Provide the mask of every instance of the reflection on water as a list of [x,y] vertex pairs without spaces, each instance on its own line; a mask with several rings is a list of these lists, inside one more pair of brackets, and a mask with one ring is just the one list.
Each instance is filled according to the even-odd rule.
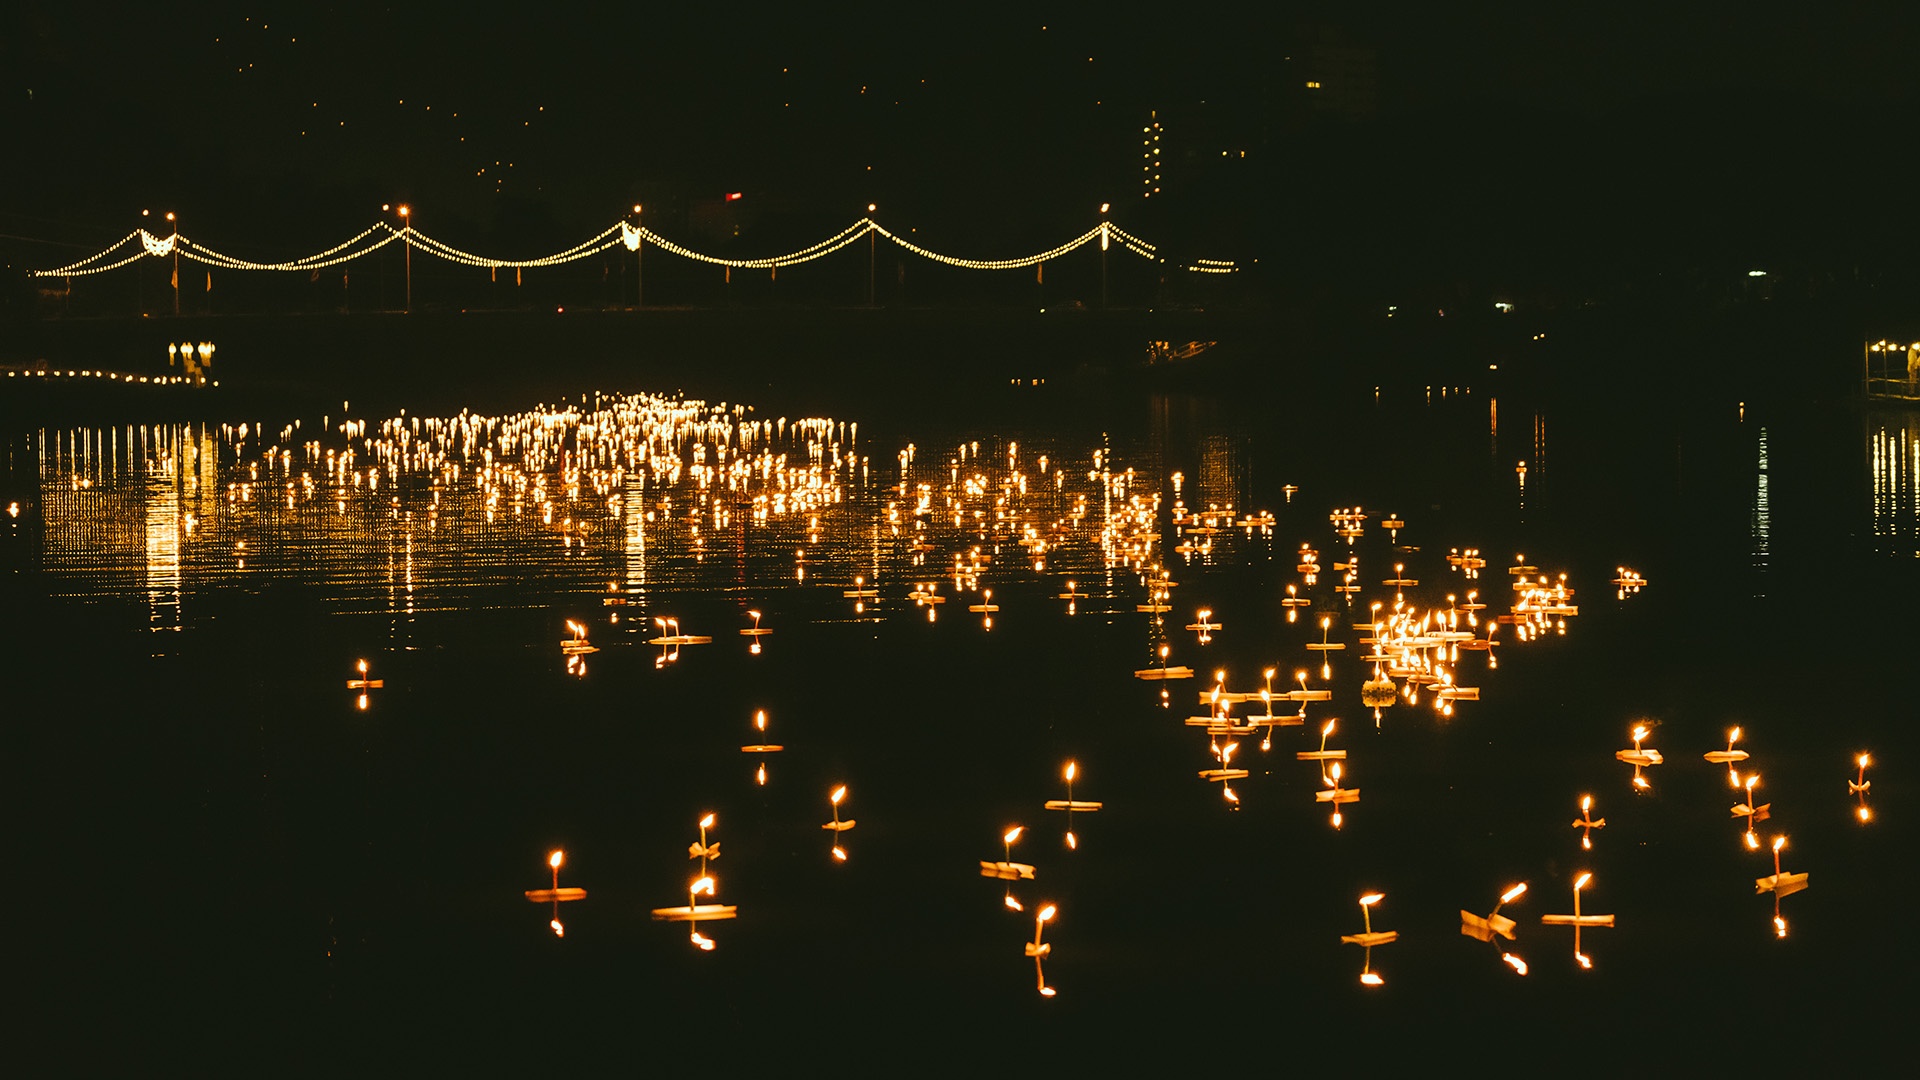
[[1876,550],[1889,554],[1920,557],[1920,411],[1874,411],[1869,415],[1868,456],[1871,481],[1872,528]]
[[[1758,575],[1764,575],[1770,561],[1772,528],[1769,487],[1768,433],[1766,426],[1760,426],[1757,442],[1757,472],[1751,514],[1751,548],[1752,564]],[[1756,576],[1756,595],[1765,596],[1763,576]]]
[[[858,423],[760,416],[752,407],[618,394],[509,414],[335,419],[263,431],[255,423],[43,431],[15,455],[8,480],[30,475],[45,591],[186,633],[156,635],[176,655],[211,639],[217,592],[300,596],[296,628],[386,634],[373,703],[303,701],[282,725],[215,716],[168,743],[153,804],[196,827],[282,814],[269,841],[243,834],[242,865],[298,866],[261,919],[309,928],[324,892],[328,979],[376,1001],[435,978],[442,1008],[497,1019],[505,987],[548,983],[556,946],[621,972],[594,987],[611,1010],[676,995],[643,911],[683,890],[667,873],[623,877],[619,866],[682,865],[684,813],[713,806],[730,826],[727,908],[752,913],[677,970],[700,1001],[754,995],[783,1010],[827,999],[789,973],[817,966],[998,1002],[1025,989],[1004,911],[941,885],[1002,836],[1004,864],[1029,866],[1021,897],[1061,916],[1024,953],[1047,966],[1039,991],[1143,1012],[1256,994],[1290,1011],[1360,1009],[1322,988],[1352,985],[1332,928],[1349,929],[1351,890],[1394,887],[1404,930],[1391,987],[1363,954],[1363,986],[1429,1005],[1543,985],[1540,1008],[1566,1011],[1589,960],[1468,967],[1458,955],[1457,906],[1534,873],[1573,876],[1578,906],[1592,847],[1580,836],[1610,818],[1598,868],[1628,930],[1593,937],[1623,1011],[1693,1002],[1685,970],[1748,977],[1778,956],[1849,962],[1832,937],[1804,954],[1766,953],[1736,905],[1752,868],[1737,844],[1698,843],[1693,821],[1725,820],[1725,774],[1698,757],[1717,743],[1742,682],[1698,670],[1731,645],[1661,622],[1689,583],[1596,517],[1586,551],[1538,550],[1509,525],[1516,456],[1499,457],[1496,405],[1484,417],[1495,466],[1451,519],[1436,498],[1411,499],[1403,522],[1319,458],[1287,458],[1287,502],[1251,499],[1264,429],[1159,399],[1139,434],[923,434],[916,443],[868,445]],[[1868,858],[1840,844],[1831,805],[1843,798],[1825,761],[1840,736],[1795,732],[1782,702],[1743,718],[1825,868],[1863,874]],[[1726,535],[1711,534],[1715,568],[1766,559],[1768,434],[1725,442]],[[1165,853],[1205,866],[1231,910],[1259,912],[1220,963],[1193,964],[1192,886]],[[587,899],[546,931],[516,918],[524,866],[563,845]],[[1875,520],[1914,535],[1914,441],[1909,424],[1874,459]],[[431,614],[567,606],[575,643],[510,627],[519,656]],[[1673,722],[1654,741],[1670,750],[1658,793],[1609,773],[1623,724]],[[1097,836],[1059,838],[1011,862],[1015,822],[1059,807],[1100,810]],[[822,791],[859,792],[861,837],[844,862],[815,847]],[[263,649],[254,675],[270,696],[336,660],[324,648]],[[1461,402],[1458,453],[1394,445],[1390,457],[1482,470],[1478,403]],[[1552,505],[1573,511],[1585,446],[1556,412]],[[397,942],[408,926],[484,968],[470,989]],[[1839,881],[1809,899],[1807,940],[1845,925],[1812,905],[1865,894]],[[1621,793],[1568,831],[1566,807],[1597,780]],[[853,1010],[913,1012],[917,994],[868,990]],[[695,625],[697,602],[738,607],[735,628]],[[1075,762],[1099,778],[1100,803],[1074,803]],[[1532,416],[1529,466],[1547,462],[1545,412]],[[869,911],[820,867],[886,898]],[[1736,529],[1759,450],[1751,537]]]
[[591,403],[508,415],[337,421],[318,434],[294,424],[270,433],[255,425],[186,425],[42,431],[35,440],[47,572],[62,593],[92,599],[141,597],[154,630],[192,626],[196,595],[212,589],[258,590],[277,581],[317,586],[328,613],[389,615],[395,641],[406,640],[419,613],[541,604],[563,594],[596,595],[633,607],[623,630],[646,631],[649,604],[663,594],[741,595],[786,586],[864,581],[893,599],[945,578],[954,589],[975,590],[990,566],[1077,575],[1087,593],[1082,611],[1119,611],[1119,588],[1161,558],[1153,523],[1168,498],[1174,513],[1210,515],[1172,554],[1188,565],[1209,565],[1251,538],[1269,538],[1271,522],[1243,514],[1246,468],[1242,437],[1199,431],[1191,482],[1176,473],[1166,496],[1154,469],[1138,470],[1125,448],[975,438],[938,448],[912,445],[875,463],[853,422],[757,417],[749,407],[642,396],[596,396]]

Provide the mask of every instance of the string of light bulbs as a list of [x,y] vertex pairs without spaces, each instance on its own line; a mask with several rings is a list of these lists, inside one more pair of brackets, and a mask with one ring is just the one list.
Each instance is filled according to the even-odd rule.
[[[984,260],[951,256],[916,244],[865,216],[830,237],[783,255],[755,258],[729,258],[700,252],[663,237],[650,229],[621,220],[587,240],[558,252],[531,259],[497,259],[462,250],[408,226],[397,229],[383,221],[332,247],[297,259],[277,262],[257,262],[215,251],[177,232],[161,237],[139,228],[101,251],[65,266],[29,272],[35,277],[70,277],[97,274],[124,267],[142,258],[176,255],[222,269],[285,272],[311,271],[351,261],[400,240],[447,262],[482,268],[532,268],[556,266],[589,258],[621,244],[633,252],[646,243],[683,258],[712,265],[745,269],[775,269],[813,261],[852,245],[863,237],[880,236],[904,250],[934,262],[965,269],[988,270],[1020,269],[1063,256],[1098,239],[1104,252],[1111,241],[1150,261],[1166,262],[1155,246],[1106,221],[1047,251],[1013,258]],[[1196,259],[1193,264],[1173,264],[1180,269],[1200,273],[1234,273],[1240,268],[1231,260]],[[139,246],[132,254],[115,259],[116,252],[137,238]]]

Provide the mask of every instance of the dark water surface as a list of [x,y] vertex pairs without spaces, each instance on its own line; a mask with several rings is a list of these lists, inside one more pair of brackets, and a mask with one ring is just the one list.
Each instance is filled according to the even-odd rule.
[[[18,981],[32,989],[34,1023],[77,1069],[119,1059],[271,1073],[311,1062],[389,1070],[451,1062],[598,1070],[693,1060],[724,1071],[749,1057],[895,1073],[1012,1069],[1056,1055],[1092,1065],[1432,1061],[1532,1070],[1728,1054],[1742,1062],[1884,1044],[1895,1008],[1913,1001],[1907,917],[1917,561],[1914,410],[1705,393],[1675,404],[1487,384],[1175,387],[1055,378],[1043,386],[850,388],[828,426],[748,438],[740,425],[779,417],[745,393],[724,427],[659,429],[647,462],[596,478],[579,426],[528,397],[509,411],[553,434],[554,459],[534,462],[484,426],[445,463],[416,416],[457,416],[460,389],[402,417],[320,402],[280,416],[208,411],[190,421],[11,427],[0,473],[0,561],[10,628],[6,673]],[[1483,691],[1448,718],[1403,698],[1375,725],[1361,702],[1360,622],[1404,563],[1407,606],[1442,609],[1474,588],[1501,613],[1518,554],[1578,590],[1564,632],[1461,655],[1457,680]],[[1265,751],[1242,739],[1237,809],[1195,774],[1214,765],[1205,734],[1182,725],[1216,668],[1246,691],[1269,665],[1335,691]],[[1745,847],[1725,769],[1700,760],[1739,724],[1789,870],[1811,872],[1811,888],[1782,902],[1786,939],[1753,884],[1772,860]],[[686,901],[696,820],[713,811],[724,856],[711,867],[738,920],[705,924],[710,954],[647,910]],[[1142,613],[1142,572],[1100,535],[1132,498],[1158,505],[1152,554],[1178,582],[1165,618]],[[1174,472],[1185,504],[1271,512],[1271,526],[1224,529],[1204,552],[1175,553]],[[1330,716],[1359,800],[1331,827],[1316,764],[1295,759]],[[1457,926],[1519,881],[1518,975]],[[1015,914],[975,868],[1024,824],[1014,857],[1038,867]],[[1617,927],[1583,932],[1584,971],[1566,929],[1539,925],[1587,870],[1584,910],[1617,913]],[[564,940],[522,891],[544,887],[550,849],[566,849]],[[1615,756],[1639,721],[1666,756],[1642,794]],[[1359,895],[1378,890],[1372,925],[1403,935],[1370,955],[1384,986],[1362,987]],[[1044,902],[1056,903],[1043,999],[1021,949]],[[697,476],[726,443],[761,470],[734,490]],[[1166,686],[1133,678],[1163,643],[1201,678]],[[1061,767],[1078,761],[1078,851],[1064,847]],[[828,791],[845,783],[848,862],[830,860]],[[1870,825],[1846,790],[1859,751],[1873,752]],[[1569,824],[1586,792],[1607,822],[1588,853]],[[646,643],[665,617],[713,641],[669,651]],[[769,714],[766,785],[745,753],[757,709]],[[1350,549],[1328,514],[1358,504],[1373,517]],[[361,707],[345,683],[362,657],[385,683]],[[569,619],[590,628],[584,671],[561,653]],[[1306,648],[1332,616],[1331,681]],[[1453,547],[1486,554],[1477,582],[1445,562]],[[1183,628],[1204,607],[1223,628],[1205,645]],[[1052,538],[1042,566],[1018,541],[1029,524]],[[1624,598],[1608,582],[1623,565],[1652,583]],[[1294,567],[1305,542],[1326,568],[1309,587]],[[1292,583],[1314,606],[1293,624],[1280,601]],[[481,486],[486,448],[515,469]],[[935,618],[907,594],[939,581]],[[1333,590],[1351,550],[1360,592]],[[602,379],[610,395],[673,388]],[[774,632],[749,652],[750,609]],[[856,607],[855,575],[879,592]]]

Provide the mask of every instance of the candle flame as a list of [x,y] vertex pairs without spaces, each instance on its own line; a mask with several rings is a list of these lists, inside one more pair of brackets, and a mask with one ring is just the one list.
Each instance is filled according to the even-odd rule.
[[1077,768],[1077,762],[1069,761],[1065,767],[1064,774],[1066,781],[1071,782],[1075,779]]
[[1370,906],[1378,902],[1384,898],[1385,893],[1370,893],[1359,898],[1360,905],[1365,906]]
[[561,921],[556,918],[550,921],[550,927],[557,937],[564,937],[564,927]]
[[835,860],[843,862],[847,860],[847,854],[844,849],[835,845],[832,849],[832,856]]
[[1780,835],[1775,838],[1773,842],[1772,849],[1776,853],[1783,849],[1787,841],[1786,835]]
[[715,947],[715,942],[696,931],[690,933],[690,941],[699,948],[704,951],[712,951]]
[[714,879],[710,876],[702,876],[691,883],[689,889],[690,895],[714,895],[716,884]]
[[1501,895],[1499,903],[1504,904],[1510,902],[1526,892],[1528,887],[1526,883],[1522,882],[1514,886]]
[[1024,910],[1020,902],[1009,893],[1004,898],[1005,907],[1015,911],[1020,911]]
[[1583,888],[1590,880],[1592,876],[1590,872],[1584,872],[1574,881],[1573,888],[1577,891]]
[[1044,923],[1050,921],[1055,915],[1057,910],[1056,905],[1048,904],[1039,911],[1036,916],[1037,923]]
[[709,813],[700,819],[699,824],[699,828],[704,829],[713,827],[717,816],[713,813]]
[[1581,807],[1583,814],[1590,810],[1592,799],[1591,794],[1582,795],[1581,803]]
[[833,790],[830,796],[830,802],[836,806],[842,801],[845,796],[847,789],[843,784]]
[[1365,985],[1372,986],[1378,986],[1383,985],[1383,980],[1378,974],[1370,972],[1363,973],[1360,977],[1360,982]]
[[550,855],[548,860],[550,867],[556,870],[564,863],[564,850],[555,850]]
[[1009,845],[1017,840],[1024,830],[1024,826],[1015,826],[1005,833],[1003,837],[1004,842]]
[[1525,976],[1528,972],[1528,965],[1519,957],[1510,953],[1503,953],[1502,958],[1518,975]]

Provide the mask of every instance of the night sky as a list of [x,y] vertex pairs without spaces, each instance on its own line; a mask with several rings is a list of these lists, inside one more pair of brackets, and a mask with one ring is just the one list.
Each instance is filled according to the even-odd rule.
[[[596,232],[638,200],[660,232],[690,237],[702,206],[738,190],[756,254],[824,235],[879,202],[881,220],[957,253],[996,258],[1047,246],[1088,226],[1102,200],[1116,204],[1116,219],[1163,240],[1338,267],[1391,250],[1418,262],[1466,244],[1514,261],[1638,256],[1649,244],[1697,251],[1741,245],[1740,258],[1808,256],[1868,235],[1911,237],[1911,169],[1895,163],[1916,126],[1916,15],[1910,5],[1845,5],[1793,15],[1610,6],[1578,12],[1518,4],[1402,11],[1400,5],[1280,5],[1246,16],[1216,5],[1026,14],[893,5],[836,9],[561,5],[500,14],[472,5],[215,5],[131,14],[117,5],[10,5],[0,28],[0,115],[13,163],[0,177],[0,229],[10,263],[46,265],[125,234],[142,208],[175,209],[200,240],[243,255],[288,256],[331,244],[376,218],[381,202],[411,202],[421,228],[467,246],[539,254]],[[1163,122],[1168,147],[1162,199],[1141,198],[1141,129],[1151,115]]]

